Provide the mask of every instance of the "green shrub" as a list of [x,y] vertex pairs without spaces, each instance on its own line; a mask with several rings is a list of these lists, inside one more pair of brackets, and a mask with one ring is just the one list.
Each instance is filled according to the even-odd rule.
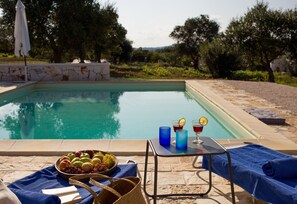
[[259,71],[255,71],[239,70],[237,71],[233,71],[230,78],[236,80],[253,81],[266,81],[267,77],[267,73],[265,72]]
[[281,84],[283,84],[291,86],[297,87],[297,77],[291,76],[287,74],[275,73],[275,79],[276,83]]

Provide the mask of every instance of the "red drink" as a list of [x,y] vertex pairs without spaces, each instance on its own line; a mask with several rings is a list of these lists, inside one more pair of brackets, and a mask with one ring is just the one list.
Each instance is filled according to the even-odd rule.
[[193,125],[193,129],[195,133],[201,133],[203,130],[203,126],[201,125]]
[[178,130],[182,130],[183,128],[183,126],[181,126],[177,125],[179,126],[173,125],[174,132],[176,132]]

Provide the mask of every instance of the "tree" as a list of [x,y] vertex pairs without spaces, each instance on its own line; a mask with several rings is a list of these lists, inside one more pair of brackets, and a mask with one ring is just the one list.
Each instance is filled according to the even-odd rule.
[[123,45],[126,39],[126,35],[127,31],[121,24],[117,23],[111,27],[109,34],[108,32],[108,42],[111,57],[113,58],[113,62],[116,63],[118,63],[120,59],[121,54],[123,51]]
[[[107,4],[103,7],[95,0],[65,0],[61,1],[57,0],[23,0],[26,9],[31,46],[31,50],[30,55],[33,56],[50,54],[49,60],[57,63],[63,61],[63,57],[68,56],[79,57],[82,63],[88,53],[94,53],[96,61],[100,61],[101,53],[103,52],[111,54],[112,53],[118,56],[121,53],[123,44],[126,39],[127,30],[117,22],[118,18],[117,12],[112,4]],[[3,15],[0,22],[1,36],[3,32],[14,26],[15,10],[15,0],[0,0],[0,6],[3,10]],[[13,32],[11,32],[11,38],[5,37],[5,39],[11,39],[13,44]]]
[[1,23],[2,19],[0,16],[0,53],[8,53],[13,52],[13,41],[11,33],[13,33],[13,29],[10,27],[1,26],[4,25]]
[[293,9],[295,10],[289,10],[284,13],[284,15],[286,15],[287,22],[287,26],[288,28],[287,32],[290,37],[290,39],[288,45],[288,52],[290,53],[290,57],[293,61],[297,62],[297,8]]
[[57,6],[56,19],[58,30],[57,34],[59,44],[63,47],[71,51],[79,56],[82,63],[86,56],[86,51],[92,43],[90,41],[90,35],[93,23],[93,16],[94,10],[97,5],[93,4],[93,0],[65,0],[63,1],[57,1]]
[[193,65],[195,69],[199,69],[200,49],[201,44],[210,41],[218,34],[219,28],[218,23],[214,21],[209,19],[208,15],[200,15],[200,17],[192,18],[187,19],[183,26],[176,26],[172,32],[171,31],[170,37],[176,40],[177,44],[176,46],[180,52],[189,56],[190,56],[193,61]]
[[120,61],[123,62],[127,62],[131,61],[132,53],[133,51],[132,42],[126,39],[126,41],[125,39],[121,46],[121,49],[122,51],[120,55]]
[[231,48],[225,44],[223,36],[222,38],[217,38],[212,41],[213,42],[203,44],[202,48],[201,49],[201,54],[202,58],[209,70],[212,76],[216,78],[230,78],[232,71],[233,71],[239,68],[240,64],[240,62],[238,54]]
[[236,20],[232,20],[228,27],[227,26],[226,35],[230,44],[236,44],[240,46],[241,51],[252,59],[257,60],[261,65],[268,73],[268,80],[273,83],[275,80],[273,72],[269,64],[279,56],[282,55],[287,47],[290,40],[290,36],[288,34],[288,22],[285,15],[280,11],[275,10],[275,11],[268,9],[268,4],[261,3],[257,3],[253,8],[249,10],[245,16],[240,18]]

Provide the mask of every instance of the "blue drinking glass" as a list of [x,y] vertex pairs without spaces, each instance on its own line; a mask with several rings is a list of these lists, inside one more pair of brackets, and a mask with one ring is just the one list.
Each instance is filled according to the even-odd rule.
[[187,149],[188,135],[188,131],[186,130],[177,130],[176,133],[176,149],[184,150]]
[[165,146],[170,146],[171,134],[171,128],[166,126],[161,126],[163,127],[159,127],[159,141],[160,145]]

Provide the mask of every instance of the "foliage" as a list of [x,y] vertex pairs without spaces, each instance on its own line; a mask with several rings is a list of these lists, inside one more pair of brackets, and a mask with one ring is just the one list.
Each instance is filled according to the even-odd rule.
[[201,54],[202,58],[211,74],[214,78],[229,78],[231,74],[231,72],[239,68],[240,64],[239,58],[237,54],[233,51],[227,47],[221,39],[218,38],[209,43],[203,45],[201,49]]
[[233,71],[230,78],[234,80],[252,81],[265,81],[267,77],[267,73],[266,73],[262,71],[249,71],[239,70],[237,71]]
[[[24,59],[21,57],[17,57],[13,55],[9,55],[4,53],[0,53],[0,64],[24,64]],[[46,60],[39,59],[28,57],[26,59],[28,64],[44,64],[49,62]]]
[[287,31],[289,36],[290,34],[291,38],[289,40],[288,44],[288,48],[289,58],[297,64],[297,8],[293,9],[295,10],[289,10],[284,13],[284,15],[286,15],[288,31]]
[[[67,60],[71,60],[78,57],[83,61],[87,56],[94,61],[100,61],[101,55],[106,54],[115,58],[121,56],[124,43],[132,43],[126,40],[126,29],[118,23],[118,15],[113,5],[108,3],[103,7],[95,0],[65,0],[61,1],[55,0],[23,0],[26,10],[31,46],[30,56],[35,57],[45,57],[54,62],[61,62]],[[13,42],[13,32],[15,13],[15,0],[0,0],[0,7],[3,11],[3,15],[0,21],[0,36],[5,35],[11,45]],[[11,50],[2,50],[0,45],[1,52],[11,52]]]
[[274,82],[274,77],[272,69],[270,67],[270,63],[279,56],[283,54],[285,50],[288,46],[288,42],[290,41],[292,36],[288,33],[294,34],[293,33],[290,26],[291,24],[288,20],[287,16],[283,12],[275,10],[269,10],[268,5],[261,2],[258,2],[255,6],[246,13],[244,17],[231,21],[226,31],[226,36],[230,44],[234,44],[239,45],[242,54],[249,58],[245,61],[255,61],[263,67],[268,73],[268,79],[270,82]]
[[190,56],[193,61],[193,65],[195,69],[199,69],[200,48],[200,44],[211,41],[218,33],[219,29],[218,23],[212,20],[210,20],[208,15],[200,15],[200,17],[192,18],[187,19],[183,26],[176,26],[169,36],[177,41],[176,48],[180,53]]
[[[266,81],[268,76],[267,77],[267,72],[259,71],[247,71],[240,70],[232,72],[232,79],[234,80],[253,81]],[[294,77],[289,75],[276,72],[275,73],[275,78],[276,83],[281,84],[297,87],[297,77]]]
[[287,74],[276,73],[276,83],[281,84],[292,86],[297,87],[297,77],[287,75]]
[[135,63],[127,65],[123,64],[117,66],[113,65],[111,67],[111,77],[130,78],[154,79],[180,79],[201,78],[209,78],[210,76],[192,68],[187,68],[185,69],[177,67],[165,67],[157,63]]
[[12,41],[13,43],[13,38],[11,34],[12,33],[12,29],[11,27],[7,27],[3,26],[3,19],[0,15],[0,52],[13,52],[13,46],[14,48]]

